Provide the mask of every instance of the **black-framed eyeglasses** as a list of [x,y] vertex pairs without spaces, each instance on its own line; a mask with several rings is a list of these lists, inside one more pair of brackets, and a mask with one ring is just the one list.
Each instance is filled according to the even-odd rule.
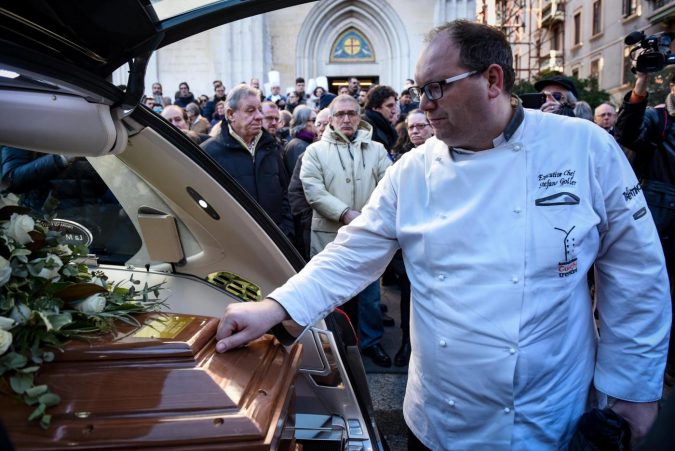
[[415,86],[408,88],[413,101],[419,102],[423,93],[426,96],[428,100],[433,101],[441,99],[443,96],[443,86],[447,86],[478,73],[476,70],[467,72],[439,81],[434,81],[427,83],[421,87]]

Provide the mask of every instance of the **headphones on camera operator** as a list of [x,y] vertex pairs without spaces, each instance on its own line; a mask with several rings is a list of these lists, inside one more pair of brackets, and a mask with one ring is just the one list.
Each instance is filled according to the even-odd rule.
[[658,72],[668,65],[675,64],[675,55],[671,53],[670,48],[671,43],[675,37],[675,33],[667,32],[663,32],[647,36],[641,31],[634,31],[627,35],[624,40],[625,45],[635,45],[630,52],[630,58],[635,61],[635,65],[631,70],[634,74],[636,71],[645,73]]

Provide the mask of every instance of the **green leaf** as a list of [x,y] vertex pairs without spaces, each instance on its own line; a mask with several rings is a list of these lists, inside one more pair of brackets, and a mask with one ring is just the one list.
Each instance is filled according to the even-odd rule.
[[10,378],[10,384],[14,392],[18,394],[23,394],[27,390],[33,386],[33,382],[34,378],[33,374],[18,373]]
[[43,353],[42,358],[44,361],[45,362],[51,362],[54,360],[55,356],[53,352],[48,351]]
[[30,388],[25,391],[25,395],[29,397],[38,397],[44,394],[48,391],[48,386],[43,384],[44,385],[40,385],[36,386]]
[[27,364],[28,360],[25,356],[15,352],[10,352],[4,356],[0,359],[0,363],[10,369],[16,369],[24,367]]
[[36,365],[36,366],[27,367],[16,370],[21,373],[37,373],[35,372],[39,371],[40,367]]
[[43,415],[40,421],[40,425],[43,429],[47,429],[49,428],[52,417],[51,415],[47,414],[43,414]]
[[21,248],[15,248],[11,253],[11,257],[27,256],[31,254],[31,252],[29,249]]
[[54,330],[59,331],[65,326],[69,325],[73,322],[72,315],[68,312],[58,314],[54,315],[49,315],[49,320],[51,323]]
[[61,399],[60,398],[57,394],[53,393],[49,392],[51,393],[46,393],[40,396],[39,399],[40,403],[42,403],[49,407],[54,406],[60,403]]
[[46,407],[46,405],[41,403],[38,406],[31,414],[28,418],[28,421],[31,421],[40,417],[44,414]]

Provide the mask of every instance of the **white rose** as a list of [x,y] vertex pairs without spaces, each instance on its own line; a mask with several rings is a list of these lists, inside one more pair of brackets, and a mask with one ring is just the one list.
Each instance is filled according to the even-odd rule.
[[10,237],[21,244],[24,244],[32,242],[32,240],[28,233],[29,232],[34,230],[35,222],[30,216],[13,213],[10,219],[10,222],[4,225],[5,232]]
[[[58,281],[60,277],[59,271],[63,265],[62,260],[57,256],[53,254],[47,254],[46,257],[33,260],[34,261],[29,262],[28,267],[30,274],[36,277],[47,279],[53,281]],[[43,267],[38,270],[39,264],[45,263]]]
[[85,298],[85,299],[74,304],[74,308],[79,311],[83,313],[90,314],[98,313],[102,312],[106,304],[106,299],[104,295],[100,293],[98,293]]
[[10,313],[10,318],[18,324],[23,324],[27,322],[31,315],[31,309],[27,305],[19,303],[21,304],[16,304]]
[[0,330],[4,330],[6,331],[10,330],[13,326],[15,322],[15,320],[11,318],[0,316]]
[[9,332],[4,330],[0,330],[0,355],[4,354],[9,348],[12,343],[13,335]]
[[0,195],[0,208],[4,207],[5,206],[17,206],[19,200],[18,196],[13,193],[6,193],[8,194],[4,194]]
[[12,273],[12,269],[8,260],[1,256],[0,257],[0,287],[4,285],[8,282],[10,278]]

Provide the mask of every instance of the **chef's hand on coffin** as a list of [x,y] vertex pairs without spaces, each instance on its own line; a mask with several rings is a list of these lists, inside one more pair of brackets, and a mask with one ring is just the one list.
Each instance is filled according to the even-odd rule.
[[232,303],[227,306],[218,326],[216,334],[216,351],[223,352],[241,346],[263,335],[275,325],[289,317],[286,311],[279,303],[269,298],[267,298],[259,302],[250,302]]

